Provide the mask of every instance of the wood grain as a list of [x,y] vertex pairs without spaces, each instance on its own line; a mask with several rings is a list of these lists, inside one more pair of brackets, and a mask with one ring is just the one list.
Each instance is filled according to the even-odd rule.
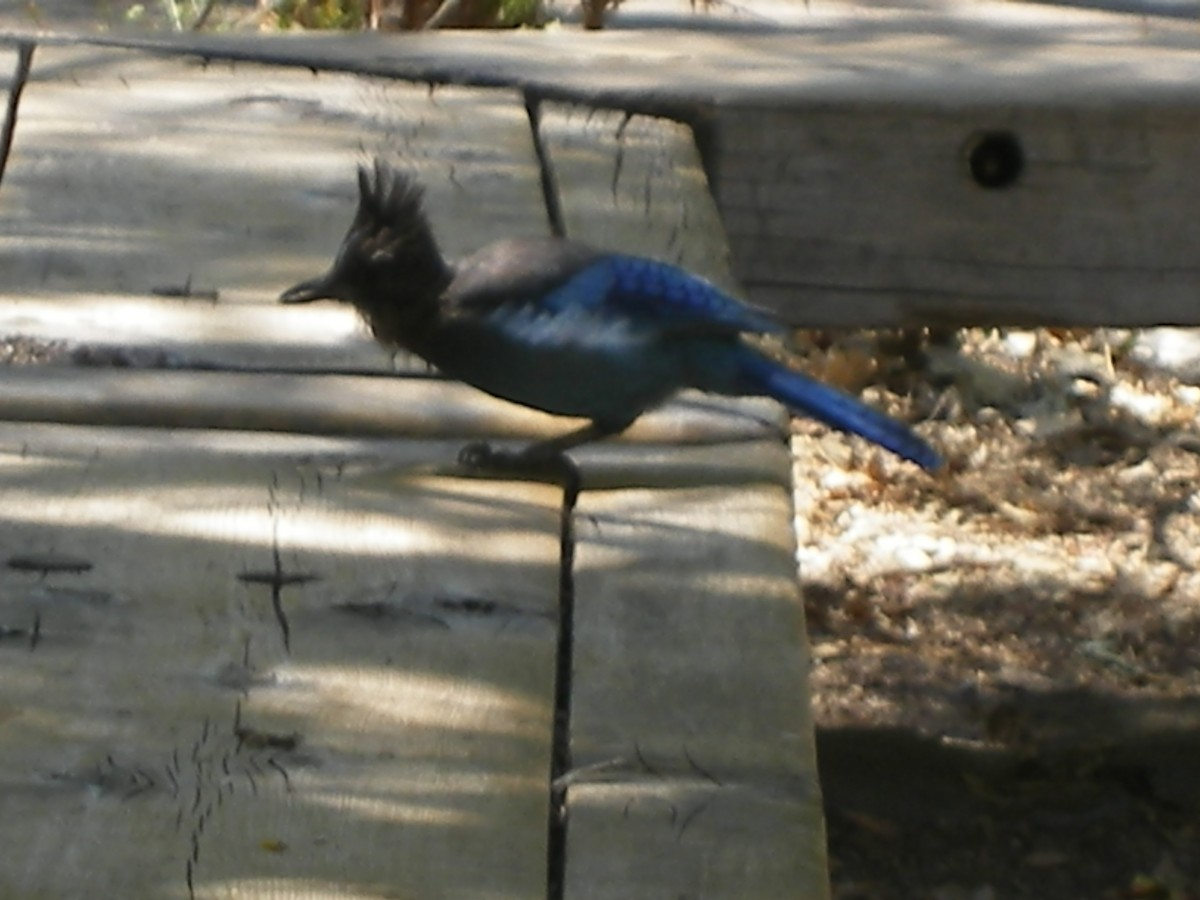
[[54,552],[91,561],[89,572],[39,575],[0,567],[0,620],[9,636],[0,648],[4,725],[0,739],[0,894],[25,897],[149,896],[377,896],[381,885],[394,894],[460,896],[493,890],[530,898],[542,891],[558,559],[556,493],[546,487],[412,475],[433,461],[405,445],[237,433],[191,432],[186,439],[158,430],[2,425],[0,431],[6,554]]
[[[820,4],[789,21],[748,28],[657,28],[582,34],[565,29],[512,34],[362,35],[289,35],[266,41],[261,35],[119,36],[9,35],[8,42],[35,39],[45,46],[80,42],[143,48],[149,52],[311,67],[423,82],[515,89],[527,100],[614,111],[661,115],[701,128],[705,135],[705,163],[730,235],[735,274],[755,300],[801,326],[856,326],[1003,324],[1117,325],[1196,324],[1200,272],[1188,253],[1197,240],[1188,198],[1200,187],[1192,150],[1200,139],[1200,36],[1188,22],[1023,4],[980,2],[961,9],[877,9],[860,4]],[[968,176],[964,150],[978,134],[998,130],[1013,133],[1024,150],[1024,173],[1006,189],[983,189]],[[680,250],[668,241],[659,248],[669,258]]]

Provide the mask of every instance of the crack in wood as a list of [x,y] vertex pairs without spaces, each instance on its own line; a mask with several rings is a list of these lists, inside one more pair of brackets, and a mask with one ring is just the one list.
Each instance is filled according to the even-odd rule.
[[703,778],[718,787],[722,787],[724,783],[709,771],[700,765],[691,755],[686,745],[683,745],[683,752],[684,756],[691,769]]
[[273,557],[277,579],[271,584],[271,601],[273,611],[280,629],[285,653],[290,653],[290,626],[282,604],[282,590],[284,585],[282,568],[277,543],[273,550]]
[[240,581],[250,584],[261,584],[282,587],[296,586],[320,580],[320,576],[313,573],[284,571],[277,569],[275,570],[252,570],[239,573],[237,577]]
[[574,635],[574,572],[575,546],[574,513],[581,487],[580,473],[574,463],[563,455],[561,459],[563,496],[560,515],[559,618],[554,691],[554,711],[549,786],[547,860],[547,900],[563,900],[566,877],[567,835],[566,799],[569,783],[564,778],[571,769],[570,741]]
[[40,642],[41,632],[41,615],[40,611],[35,611],[32,623],[30,627],[0,625],[0,641],[27,639],[30,652],[35,650]]
[[17,47],[17,61],[8,92],[4,122],[0,130],[0,182],[2,184],[14,137],[21,96],[29,77],[35,44],[30,42],[20,42]]
[[[299,732],[279,733],[266,732],[244,726],[240,726],[234,731],[238,741],[237,750],[247,748],[251,750],[268,749],[283,751],[293,751],[300,745],[302,738]],[[268,760],[268,764],[273,763],[273,758]]]
[[451,627],[447,621],[434,615],[405,609],[402,606],[384,601],[346,601],[332,605],[335,611],[363,618],[377,622],[400,622],[433,627],[448,631]]
[[284,587],[297,586],[319,580],[320,576],[314,573],[285,570],[282,562],[278,539],[278,528],[276,521],[273,535],[272,558],[273,567],[269,570],[254,570],[241,572],[237,576],[238,580],[247,584],[262,584],[270,587],[272,609],[281,634],[285,652],[290,653],[290,643],[291,629],[282,602],[282,592]]
[[684,833],[696,818],[708,809],[710,800],[706,800],[698,804],[687,813],[682,820],[676,835],[676,841],[680,841]]
[[539,167],[540,181],[547,218],[552,234],[557,237],[566,237],[565,223],[557,183],[549,153],[542,140],[540,100],[527,93],[525,99],[525,108],[529,123],[534,153]]
[[277,760],[274,756],[268,758],[267,763],[270,767],[279,773],[284,783],[286,792],[291,794],[292,788],[289,775],[286,770]]
[[[243,722],[242,705],[240,699],[234,703],[232,722],[227,724],[206,716],[197,735],[182,756],[178,748],[173,748],[168,762],[163,767],[123,766],[109,754],[100,773],[106,783],[132,784],[124,799],[151,789],[169,790],[176,802],[175,831],[181,838],[188,896],[194,898],[204,836],[215,829],[227,796],[235,797],[237,781],[243,777],[250,783],[250,793],[241,795],[246,799],[260,797],[258,777],[276,773],[285,792],[293,792],[288,754],[296,749],[302,739],[299,733],[271,733],[252,728]],[[165,770],[165,780],[154,777]]]
[[36,572],[43,578],[52,573],[84,574],[94,567],[91,561],[62,554],[52,553],[35,553],[11,556],[5,564],[9,569],[26,572]]
[[177,799],[180,786],[176,775],[173,769],[168,765],[165,770],[171,785],[171,794],[173,799]]
[[627,111],[616,128],[614,135],[616,144],[616,151],[614,155],[613,172],[611,183],[611,192],[615,204],[618,197],[618,188],[625,157],[626,139],[627,128],[633,118],[633,113]]
[[[564,453],[534,458],[495,456],[483,467],[497,466],[497,473],[557,484],[563,490],[559,518],[559,613],[553,693],[554,701],[553,725],[548,779],[546,900],[563,900],[565,888],[567,837],[566,797],[570,782],[571,761],[570,755],[571,703],[572,696],[575,586],[574,581],[575,538],[574,515],[582,485],[581,475],[575,463]],[[487,601],[475,614],[490,614],[497,610]],[[531,121],[536,126],[536,113],[531,112]],[[468,598],[469,605],[479,603]]]

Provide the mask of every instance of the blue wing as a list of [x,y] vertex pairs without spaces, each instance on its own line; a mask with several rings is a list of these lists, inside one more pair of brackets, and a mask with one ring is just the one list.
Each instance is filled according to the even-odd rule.
[[[585,318],[594,326],[604,322],[660,332],[770,333],[782,329],[772,318],[724,293],[710,283],[670,264],[628,255],[602,254],[571,241],[553,240],[507,241],[492,245],[465,262],[444,298],[453,314],[488,320],[522,322],[522,331],[538,327],[553,331],[571,321],[574,328]],[[562,315],[567,318],[556,326],[553,321]]]
[[767,315],[726,294],[707,281],[670,264],[644,258],[614,254],[600,257],[544,296],[540,304],[544,309],[558,311],[581,306],[603,313],[656,325],[667,330],[704,330],[759,333],[779,332],[782,327]]

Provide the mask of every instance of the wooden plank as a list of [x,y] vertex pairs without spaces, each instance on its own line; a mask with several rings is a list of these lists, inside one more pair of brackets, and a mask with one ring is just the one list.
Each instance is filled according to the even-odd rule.
[[[683,747],[704,770],[731,780],[785,772],[800,778],[811,755],[808,714],[803,692],[807,665],[795,578],[794,543],[789,529],[779,527],[790,511],[790,497],[784,484],[747,483],[737,488],[701,487],[663,492],[647,490],[585,492],[581,500],[576,573],[576,622],[580,637],[576,649],[573,761],[580,768],[631,754],[635,741],[644,756],[662,771],[688,772]],[[776,454],[781,461],[787,453],[781,445]]]
[[[1195,231],[1175,198],[1198,184],[1191,151],[1200,135],[1200,110],[999,108],[980,115],[929,105],[924,106],[790,110],[722,110],[716,115],[724,146],[714,176],[739,275],[753,299],[804,325],[1031,323],[1085,325],[1138,324],[1153,321],[1195,321],[1194,297],[1200,272],[1194,258]],[[1000,135],[1020,146],[1019,169],[1010,185],[987,187],[973,178],[970,160],[985,141],[1001,141]]]
[[[564,419],[498,400],[462,383],[426,378],[108,369],[45,366],[7,370],[0,399],[0,420],[178,428],[214,428],[326,434],[455,439],[482,438],[525,440],[553,436],[579,426],[582,420]],[[694,392],[643,418],[627,432],[629,439],[642,442],[691,443],[756,440],[781,434],[779,407],[766,401],[709,397]]]
[[[427,444],[367,438],[408,422],[425,434],[521,433],[526,424],[496,426],[511,408],[442,382],[356,379],[46,368],[5,374],[9,416],[124,425],[120,428],[0,425],[0,519],[13,568],[0,571],[0,843],[0,896],[418,896],[541,895],[545,888],[547,796],[559,563],[559,493],[538,485],[446,478],[462,438]],[[333,307],[280,311],[269,305],[281,288],[328,265],[355,204],[354,164],[378,151],[397,152],[430,183],[430,207],[452,253],[513,231],[544,232],[545,218],[524,110],[514,95],[422,91],[365,80],[163,61],[137,54],[71,50],[36,55],[37,79],[22,103],[18,148],[0,195],[0,252],[11,297],[8,321],[40,336],[117,343],[221,365],[388,367],[387,358]],[[205,431],[201,425],[353,432],[344,440]],[[190,275],[194,289],[219,288],[221,300],[147,298],[156,284],[182,285]]]
[[[520,88],[528,98],[666,115],[698,125],[706,136],[706,159],[729,229],[738,275],[752,298],[798,324],[817,326],[1005,323],[1088,325],[1196,324],[1200,269],[1189,256],[1196,236],[1188,200],[1200,187],[1191,151],[1200,141],[1200,35],[1186,22],[982,1],[963,9],[871,9],[859,4],[819,4],[790,26],[748,30],[610,32],[337,37],[214,35],[87,38],[174,53],[323,67],[424,81]],[[971,179],[967,158],[981,133],[1011,133],[1022,148],[1023,170],[1009,188],[988,190]]]
[[[575,509],[572,666],[570,677],[569,767],[557,773],[565,817],[564,897],[575,899],[680,896],[712,898],[824,897],[828,893],[822,816],[807,698],[807,647],[796,575],[790,492],[790,455],[780,433],[772,440],[718,444],[694,470],[694,482],[656,482],[648,489],[612,468],[611,490],[601,489],[587,453],[580,453],[585,488]],[[725,242],[689,128],[640,116],[622,124],[621,116],[547,106],[542,109],[540,135],[557,184],[568,236],[603,247],[672,259],[728,286]]]
[[581,469],[584,490],[691,487],[698,485],[737,487],[755,483],[782,483],[790,476],[790,460],[779,457],[777,439],[740,439],[731,435],[721,442],[713,432],[714,442],[687,446],[676,442],[664,444],[595,444],[572,452]]
[[684,894],[703,898],[818,898],[828,895],[823,825],[807,690],[807,655],[802,606],[796,582],[789,491],[783,484],[744,484],[738,487],[583,493],[579,506],[574,590],[576,634],[571,747],[573,782],[567,792],[568,839],[567,894],[571,898],[645,897]]
[[[62,343],[65,357],[98,364],[177,367],[350,370],[384,372],[397,368],[416,368],[410,360],[394,357],[372,339],[351,308],[330,304],[286,307],[259,302],[215,304],[202,300],[93,293],[83,285],[43,295],[0,295],[0,335],[20,335],[51,343]],[[310,262],[315,271],[322,264],[316,255]]]
[[1189,22],[987,0],[963,8],[895,6],[884,8],[857,3],[824,2],[798,11],[792,22],[701,30],[688,26],[622,29],[618,18],[610,30],[586,33],[566,28],[496,33],[460,31],[426,34],[237,33],[69,34],[13,30],[0,35],[0,42],[34,41],[45,45],[86,43],[91,45],[343,71],[437,84],[519,88],[535,97],[602,108],[674,114],[717,106],[761,105],[770,108],[791,103],[929,103],[933,98],[966,110],[1001,106],[1142,106],[1195,103],[1200,71],[1200,37]]
[[0,510],[7,563],[0,572],[0,826],[0,895],[16,897],[216,897],[541,896],[545,885],[546,797],[558,583],[558,492],[538,485],[439,478],[423,474],[445,446],[194,431],[187,433],[42,425],[0,425]]
[[[6,273],[0,328],[46,338],[152,347],[177,360],[225,365],[328,366],[388,369],[392,359],[358,325],[351,310],[330,305],[304,310],[272,308],[279,291],[329,265],[357,204],[356,165],[380,154],[417,173],[427,186],[429,211],[448,254],[460,254],[503,235],[545,233],[547,223],[526,113],[513,92],[436,91],[375,79],[244,65],[199,65],[193,60],[83,47],[42,47],[34,55],[34,76],[20,104],[16,143],[0,196],[0,266]],[[188,288],[198,295],[164,298],[153,293]]]

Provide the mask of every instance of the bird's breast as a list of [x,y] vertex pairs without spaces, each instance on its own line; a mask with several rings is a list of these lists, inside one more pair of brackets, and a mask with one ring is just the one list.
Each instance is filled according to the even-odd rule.
[[632,337],[627,340],[533,341],[475,323],[446,326],[431,344],[427,359],[447,376],[466,382],[492,395],[553,414],[596,419],[609,419],[634,414],[657,404],[683,385],[678,360],[648,337]]

